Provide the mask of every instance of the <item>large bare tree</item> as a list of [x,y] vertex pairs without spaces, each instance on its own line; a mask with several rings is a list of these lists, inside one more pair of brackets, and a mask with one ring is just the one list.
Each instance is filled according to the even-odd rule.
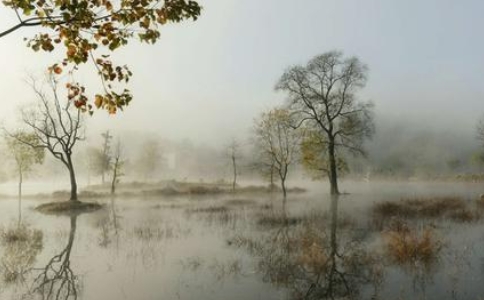
[[330,194],[339,194],[337,166],[337,150],[348,150],[354,153],[364,154],[363,143],[365,139],[371,137],[374,131],[373,116],[373,107],[371,103],[358,101],[356,93],[366,85],[368,69],[357,57],[344,58],[342,53],[335,50],[316,56],[303,66],[294,66],[286,70],[276,85],[276,89],[287,93],[289,101],[289,108],[298,119],[297,127],[303,124],[308,127],[316,129],[323,135],[327,145],[327,151],[329,166]]
[[275,170],[279,176],[281,182],[281,186],[284,198],[287,194],[285,184],[290,166],[297,161],[299,150],[299,144],[302,137],[301,130],[295,128],[289,111],[284,109],[274,109],[264,113],[255,122],[255,146],[259,154],[258,156],[261,160],[261,165],[271,169],[269,171]]
[[20,136],[16,138],[21,142],[35,148],[44,148],[65,165],[69,173],[71,189],[70,196],[70,200],[77,201],[77,184],[75,171],[73,163],[73,150],[79,141],[84,139],[84,124],[80,109],[76,109],[71,101],[61,100],[57,91],[57,83],[53,77],[48,77],[48,83],[51,93],[47,93],[39,86],[35,80],[31,80],[30,84],[37,97],[38,101],[37,105],[32,105],[22,109],[21,113],[22,121],[36,137],[37,142],[34,144]]

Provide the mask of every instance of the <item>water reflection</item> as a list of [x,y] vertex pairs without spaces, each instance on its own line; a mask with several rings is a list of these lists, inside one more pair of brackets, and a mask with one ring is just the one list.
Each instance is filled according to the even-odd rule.
[[42,231],[30,228],[26,225],[20,225],[20,226],[6,230],[2,235],[4,250],[1,262],[3,269],[3,278],[5,283],[24,282],[26,278],[26,274],[30,271],[33,264],[35,263],[37,256],[43,248],[43,235]]
[[373,299],[377,298],[379,289],[383,282],[383,266],[379,263],[380,259],[375,255],[370,253],[362,242],[351,236],[346,236],[350,230],[344,234],[340,234],[341,226],[347,223],[338,222],[338,200],[335,196],[331,201],[330,218],[323,223],[324,218],[306,218],[299,224],[289,221],[295,219],[288,216],[287,212],[284,208],[281,214],[283,219],[278,228],[274,228],[266,238],[258,241],[254,239],[240,237],[236,240],[229,242],[246,248],[255,256],[259,258],[257,264],[258,271],[263,275],[263,280],[279,287],[288,288],[291,299],[335,299],[340,298],[359,299],[361,285],[373,285]]
[[[311,279],[308,283],[309,286],[303,297],[305,299],[315,299],[326,298],[333,299],[343,297],[356,298],[359,294],[359,289],[362,284],[370,283],[374,285],[375,294],[377,293],[383,279],[382,268],[378,266],[376,257],[368,253],[361,241],[355,240],[344,241],[344,245],[339,248],[338,231],[338,197],[332,197],[330,210],[331,214],[329,246],[326,250],[322,249],[320,253],[326,253],[327,257],[325,263]],[[376,298],[376,295],[371,298]]]
[[78,279],[71,267],[70,259],[76,231],[77,215],[70,216],[70,231],[67,245],[62,251],[51,258],[45,267],[34,270],[39,272],[33,283],[33,292],[38,293],[43,300],[48,300],[53,299],[57,300],[64,299],[77,299],[79,286]]
[[105,213],[108,214],[103,216],[96,225],[100,230],[99,247],[106,248],[114,241],[117,252],[119,252],[119,246],[120,240],[119,236],[120,230],[120,218],[117,207],[114,197],[112,197],[109,204]]
[[[271,199],[257,196],[253,199],[227,198],[182,198],[171,207],[162,199],[158,201],[133,201],[129,199],[106,199],[106,209],[83,217],[76,225],[76,219],[35,216],[33,211],[26,211],[26,219],[45,229],[43,243],[23,242],[13,245],[2,244],[0,248],[0,277],[4,277],[4,284],[0,290],[0,299],[157,299],[161,297],[169,299],[431,299],[478,299],[482,292],[482,254],[484,250],[483,236],[484,222],[465,223],[420,219],[386,218],[380,227],[372,226],[371,206],[361,204],[361,196],[348,195],[322,203],[312,198],[289,198],[285,208],[280,200],[269,205]],[[392,234],[403,233],[403,241],[426,245],[423,233],[429,226],[436,241],[440,241],[445,245],[430,265],[413,253],[412,260],[403,262],[397,261],[388,249]],[[64,228],[59,236],[59,227]]]

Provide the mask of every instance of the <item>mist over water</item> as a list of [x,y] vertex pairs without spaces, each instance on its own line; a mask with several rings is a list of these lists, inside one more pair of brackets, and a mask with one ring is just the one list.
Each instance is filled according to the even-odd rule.
[[[330,197],[321,195],[321,189],[311,190],[304,194],[290,194],[284,208],[280,195],[152,196],[138,196],[99,200],[106,205],[101,211],[75,216],[54,216],[41,214],[31,209],[48,199],[24,200],[23,224],[29,231],[41,231],[41,247],[33,245],[16,253],[8,252],[9,244],[3,244],[0,254],[6,267],[2,269],[4,284],[1,294],[6,299],[35,299],[48,291],[37,288],[54,280],[53,291],[65,296],[67,284],[71,284],[79,299],[154,299],[162,295],[170,299],[297,299],[306,292],[312,300],[328,293],[358,299],[385,299],[396,297],[439,299],[460,295],[465,298],[478,297],[483,291],[479,280],[464,280],[483,276],[479,263],[484,245],[479,237],[483,229],[481,221],[466,223],[435,219],[432,226],[445,244],[437,258],[428,263],[403,265],[394,262],[387,252],[384,238],[372,220],[372,207],[377,203],[405,198],[450,196],[468,199],[470,206],[480,193],[480,186],[473,184],[350,182],[343,185],[354,193],[339,197],[336,209]],[[17,206],[15,199],[2,199],[0,203],[4,230],[16,223]],[[330,255],[332,246],[336,245],[338,253],[336,264],[338,276],[344,276],[347,286],[339,279],[330,275],[331,269],[325,255]],[[62,263],[69,268],[69,272],[57,277],[50,273],[61,269]],[[9,272],[19,272],[20,277],[7,282]],[[63,255],[59,261],[50,260],[58,255]],[[35,256],[26,262],[28,252]],[[16,260],[15,255],[25,255]],[[66,250],[70,252],[65,260]]]
[[[11,1],[0,4],[0,133],[0,299],[36,300],[267,299],[303,300],[330,299],[481,299],[484,294],[484,127],[483,42],[477,29],[484,28],[483,1],[428,0],[390,1],[196,0],[202,8],[199,17],[194,1]],[[130,5],[175,5],[179,8],[155,10],[153,16],[135,19],[150,9]],[[136,12],[128,18],[98,15],[105,12],[114,13],[121,2],[129,7],[118,12]],[[99,18],[78,19],[86,15],[81,7],[89,2],[88,11]],[[26,47],[25,41],[45,31],[33,45]],[[125,86],[124,98],[109,93]],[[45,5],[52,5],[54,17],[46,17]],[[78,32],[80,22],[91,25]],[[124,28],[128,30],[122,39],[116,39]]]

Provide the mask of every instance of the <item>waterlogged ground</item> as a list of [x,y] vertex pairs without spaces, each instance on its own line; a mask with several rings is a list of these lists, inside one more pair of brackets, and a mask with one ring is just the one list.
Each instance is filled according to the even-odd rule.
[[[0,200],[0,220],[3,233],[0,248],[0,299],[264,299],[484,299],[484,218],[480,217],[480,207],[476,202],[484,188],[476,184],[361,183],[342,186],[352,194],[333,199],[319,191],[289,196],[284,207],[279,196],[250,196],[244,195],[139,197],[99,200],[107,205],[104,210],[75,217],[44,215],[30,209],[43,202],[39,200],[24,200],[23,207],[21,238],[9,234],[9,229],[17,229],[17,203],[15,199]],[[384,201],[398,201],[402,198],[429,197],[447,196],[463,199],[473,218],[454,219],[441,216],[400,218],[392,216],[375,216],[373,206]],[[422,251],[404,258],[394,255],[405,253],[405,249],[388,248],[396,234],[403,234],[404,238],[417,240]]]

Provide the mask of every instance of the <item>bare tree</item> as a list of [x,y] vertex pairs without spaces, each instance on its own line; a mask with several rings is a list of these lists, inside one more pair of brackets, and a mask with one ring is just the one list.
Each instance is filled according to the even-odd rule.
[[232,187],[232,191],[235,192],[236,185],[237,181],[237,161],[239,153],[240,144],[239,144],[234,138],[228,146],[228,154],[230,158],[232,164],[233,176]]
[[109,171],[110,169],[112,156],[111,158],[111,140],[113,136],[111,135],[110,134],[108,129],[107,131],[101,134],[103,141],[102,150],[99,163],[100,163],[100,167],[102,179],[102,182],[104,185],[105,181],[105,173]]
[[119,181],[119,178],[124,175],[122,172],[122,167],[123,169],[124,162],[122,158],[122,146],[120,140],[118,139],[115,150],[111,167],[112,173],[111,190],[111,194],[115,194],[116,185]]
[[77,142],[84,139],[84,134],[83,129],[84,125],[80,110],[76,109],[71,101],[61,101],[57,92],[57,82],[51,77],[47,80],[52,93],[49,95],[41,88],[37,84],[35,80],[31,80],[30,84],[39,101],[38,105],[32,105],[22,110],[21,113],[22,121],[36,137],[38,142],[34,143],[17,135],[18,141],[35,148],[42,148],[46,149],[68,169],[71,188],[70,201],[78,201],[77,192],[77,184],[75,171],[73,163],[73,150]]
[[299,150],[299,145],[302,135],[300,129],[295,129],[289,111],[284,109],[274,109],[262,114],[255,124],[255,144],[260,154],[259,156],[266,167],[270,169],[271,177],[275,170],[279,176],[281,182],[281,186],[284,198],[286,197],[287,193],[285,184],[290,165],[297,161]]
[[374,132],[372,104],[358,101],[355,93],[366,85],[368,67],[355,57],[343,58],[342,52],[332,51],[317,56],[312,59],[304,66],[295,66],[286,70],[276,85],[276,89],[288,93],[289,107],[298,120],[297,126],[304,124],[308,127],[313,127],[325,135],[329,165],[329,177],[331,194],[339,194],[337,175],[337,166],[336,149],[345,149],[357,154],[364,154],[363,147],[364,138],[370,138]]

